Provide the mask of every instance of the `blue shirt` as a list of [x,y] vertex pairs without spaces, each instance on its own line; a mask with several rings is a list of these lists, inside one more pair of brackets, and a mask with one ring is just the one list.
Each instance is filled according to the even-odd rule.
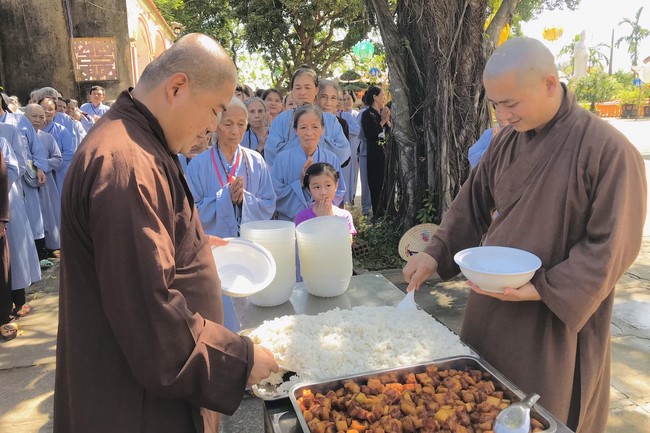
[[[300,147],[300,142],[293,127],[294,117],[296,109],[292,109],[281,113],[273,120],[266,142],[264,152],[265,159],[268,165],[272,167],[278,154],[284,151]],[[324,119],[324,129],[323,134],[319,143],[319,148],[330,151],[337,157],[339,166],[344,163],[349,159],[351,154],[350,145],[336,116],[330,113],[323,113]]]
[[[307,208],[312,201],[311,196],[307,190],[303,188],[301,177],[302,169],[307,160],[307,156],[302,147],[296,147],[281,153],[276,160],[276,164],[271,168],[271,175],[277,198],[276,206],[278,213],[278,219],[292,221],[299,212]],[[319,146],[313,156],[313,162],[326,162],[330,164],[341,174],[341,169],[338,159],[333,153]],[[339,185],[335,195],[334,204],[338,205],[342,202],[346,188],[343,177],[339,177]]]
[[475,168],[479,163],[481,158],[490,145],[493,135],[493,127],[485,130],[479,139],[469,148],[468,153],[468,159],[470,163],[471,169]]

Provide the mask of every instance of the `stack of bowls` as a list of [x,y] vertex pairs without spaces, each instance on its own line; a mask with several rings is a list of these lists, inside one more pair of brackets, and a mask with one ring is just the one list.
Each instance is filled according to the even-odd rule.
[[314,218],[301,223],[296,229],[301,273],[306,290],[314,296],[331,297],[343,294],[348,288],[353,269],[350,235],[347,221],[343,218],[334,216],[323,216]]
[[262,291],[250,296],[250,301],[257,306],[268,307],[280,305],[288,301],[291,296],[296,280],[295,243],[295,224],[289,221],[269,220],[262,220],[242,224],[240,230],[241,238],[257,243],[268,250],[276,261],[276,275],[270,284]]

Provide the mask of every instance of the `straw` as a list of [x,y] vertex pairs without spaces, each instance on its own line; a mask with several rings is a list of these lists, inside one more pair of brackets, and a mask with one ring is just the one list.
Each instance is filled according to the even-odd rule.
[[406,261],[409,257],[424,250],[427,245],[438,228],[437,224],[425,223],[413,227],[406,232],[399,241],[398,248],[399,255]]

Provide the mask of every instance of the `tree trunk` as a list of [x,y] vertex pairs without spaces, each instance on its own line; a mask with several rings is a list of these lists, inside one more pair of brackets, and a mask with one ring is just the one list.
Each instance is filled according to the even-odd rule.
[[485,32],[494,49],[496,42],[498,42],[501,31],[506,24],[510,23],[516,8],[520,1],[521,0],[503,0],[500,6]]
[[[385,183],[383,187],[397,190],[395,206],[404,217],[405,229],[414,224],[417,212],[426,200],[434,204],[437,213],[429,218],[438,223],[459,190],[468,173],[467,150],[490,123],[481,78],[486,56],[486,47],[483,31],[486,13],[486,0],[441,0],[434,2],[427,0],[398,0],[396,9],[397,19],[390,11],[386,0],[367,0],[369,8],[375,15],[387,53],[392,100],[393,132],[399,151],[399,167],[387,167],[388,179],[392,171],[398,173],[398,178],[394,184]],[[505,4],[519,0],[505,0]]]
[[[415,81],[422,82],[416,77],[410,77],[414,79],[409,82],[406,62],[409,57],[407,51],[408,40],[406,35],[400,36],[391,11],[386,0],[367,0],[368,8],[375,13],[386,51],[386,57],[390,75],[390,91],[393,102],[392,117],[394,140],[389,142],[389,146],[399,146],[398,158],[387,158],[388,164],[385,172],[389,173],[394,169],[398,174],[397,180],[399,184],[401,204],[399,208],[408,226],[413,224],[417,210],[416,195],[417,140],[410,108],[412,99],[421,95],[421,85],[409,87]],[[395,188],[390,182],[384,182],[385,188]]]

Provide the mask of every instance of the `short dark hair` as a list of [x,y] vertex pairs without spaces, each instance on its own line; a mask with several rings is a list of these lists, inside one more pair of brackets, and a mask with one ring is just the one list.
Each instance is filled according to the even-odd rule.
[[343,94],[347,94],[352,98],[353,102],[356,102],[356,96],[354,91],[350,89],[345,89],[347,90],[343,90]]
[[41,105],[44,101],[48,100],[51,101],[56,107],[56,98],[48,96],[46,96],[44,97],[39,99],[38,101],[38,105]]
[[249,97],[251,97],[251,88],[245,84],[240,82],[238,82],[236,86],[235,91],[238,91],[244,94]]
[[323,112],[317,107],[313,105],[309,104],[300,107],[296,110],[294,118],[293,129],[297,129],[299,118],[308,113],[313,112],[319,117],[321,125],[324,127],[324,119]]
[[366,91],[363,96],[362,100],[364,104],[371,107],[374,101],[374,97],[379,95],[381,93],[382,89],[376,86],[371,85]]
[[95,91],[101,91],[105,93],[105,89],[101,86],[97,85],[93,85],[90,89],[89,94],[91,94]]
[[293,88],[294,83],[297,78],[305,74],[311,77],[313,81],[315,86],[318,87],[319,81],[318,76],[315,70],[306,65],[301,65],[293,74],[290,81],[290,89],[294,89]]
[[306,171],[303,180],[303,187],[309,190],[309,181],[312,176],[318,176],[324,174],[328,175],[337,182],[340,178],[340,174],[331,164],[324,162],[316,162],[308,167]]
[[268,88],[270,89],[266,89],[262,95],[262,99],[265,100],[269,95],[273,93],[277,94],[280,98],[282,101],[284,98],[281,92],[278,90],[274,88]]

